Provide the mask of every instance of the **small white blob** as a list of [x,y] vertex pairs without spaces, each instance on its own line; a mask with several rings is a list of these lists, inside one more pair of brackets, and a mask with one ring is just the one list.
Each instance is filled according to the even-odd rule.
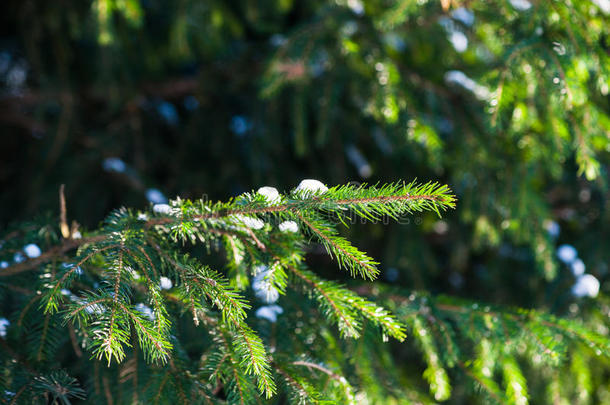
[[298,232],[298,225],[296,222],[292,221],[285,221],[281,223],[280,223],[278,227],[281,232],[289,232],[294,233]]
[[72,294],[70,290],[66,289],[61,289],[60,291],[62,295],[70,297]]
[[279,292],[277,289],[270,285],[268,288],[256,290],[255,293],[256,298],[263,302],[267,304],[270,304],[276,302],[279,298]]
[[154,314],[151,308],[146,305],[142,303],[139,303],[135,305],[135,309],[139,312],[144,316],[150,320],[154,320]]
[[8,326],[10,325],[10,321],[3,317],[4,318],[0,318],[0,337],[6,337],[7,331]]
[[167,204],[155,204],[153,207],[153,212],[161,214],[170,214],[171,212],[171,207]]
[[475,18],[473,12],[463,7],[459,7],[452,12],[452,17],[467,26],[472,26],[473,23]]
[[266,287],[269,283],[269,277],[271,273],[267,266],[262,265],[255,268],[255,276],[253,277],[252,286],[253,289],[256,290]]
[[543,224],[544,229],[546,230],[551,237],[555,238],[559,236],[560,232],[560,226],[557,222],[550,220],[545,220]]
[[329,190],[323,183],[317,180],[313,179],[303,179],[299,184],[295,190],[295,192],[299,192],[307,194],[313,194],[317,195],[325,192]]
[[511,5],[516,9],[520,11],[525,11],[531,8],[533,6],[532,5],[529,1],[525,0],[510,0]]
[[24,261],[25,259],[24,255],[20,252],[16,252],[13,257],[13,261],[16,263],[20,263]]
[[467,90],[472,92],[478,99],[484,100],[488,99],[492,95],[488,88],[484,86],[479,84],[461,71],[456,70],[452,70],[445,73],[444,80],[449,84],[459,85]]
[[41,249],[35,244],[29,244],[23,247],[23,249],[26,255],[30,258],[35,258],[40,256],[41,254]]
[[577,257],[577,253],[576,249],[572,246],[571,245],[563,244],[557,249],[557,255],[560,260],[565,263],[568,264],[572,263]]
[[143,221],[147,221],[148,219],[148,218],[147,214],[143,213],[139,213],[137,217],[137,219]]
[[347,3],[348,7],[357,15],[361,16],[364,12],[364,5],[362,1],[360,0],[348,0]]
[[238,214],[233,216],[238,222],[249,228],[257,230],[263,228],[264,226],[264,222],[258,218],[246,216]]
[[260,266],[257,268],[257,272],[253,279],[252,284],[252,288],[257,299],[267,304],[275,303],[279,298],[279,292],[273,285],[273,284],[269,278],[271,271],[265,266]]
[[163,276],[161,277],[160,278],[160,285],[161,289],[170,289],[173,287],[173,283],[172,282],[169,278]]
[[160,190],[153,188],[151,188],[146,191],[146,197],[148,201],[154,204],[163,204],[167,203],[167,199]]
[[2,261],[1,263],[0,261],[0,268],[4,268],[3,269],[8,267],[9,265],[10,264],[6,261]]
[[453,30],[449,35],[449,40],[457,52],[462,53],[468,48],[468,39],[466,35],[462,32],[457,30]]
[[601,10],[604,14],[610,14],[610,0],[593,0],[593,4],[594,2]]
[[126,169],[126,164],[119,158],[115,157],[111,157],[105,159],[102,164],[103,169],[108,172],[116,172],[121,173],[125,171]]
[[262,275],[263,273],[267,273],[269,269],[267,265],[261,264],[262,265],[258,265],[253,268],[253,273],[255,277],[258,276]]
[[598,279],[592,275],[588,274],[580,275],[572,288],[572,294],[578,297],[584,297],[586,296],[594,298],[599,294],[600,283]]
[[81,235],[80,231],[75,231],[72,235],[72,239],[81,239],[82,237],[82,233]]
[[444,221],[440,220],[436,222],[435,222],[433,226],[433,228],[434,232],[441,235],[446,234],[449,229],[449,225]]
[[268,306],[263,306],[258,309],[255,314],[257,318],[269,320],[268,321],[274,324],[277,320],[277,315],[282,314],[283,310],[281,306],[275,305],[266,305]]
[[571,267],[572,272],[574,276],[578,276],[583,275],[586,269],[586,267],[584,263],[581,259],[577,259],[572,262]]
[[265,198],[270,204],[274,204],[279,203],[281,199],[278,191],[275,187],[265,186],[258,189],[257,193],[265,197]]

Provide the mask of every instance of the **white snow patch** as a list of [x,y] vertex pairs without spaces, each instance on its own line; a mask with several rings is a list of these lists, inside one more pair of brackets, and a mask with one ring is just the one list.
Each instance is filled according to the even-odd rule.
[[0,337],[6,337],[7,331],[8,326],[10,325],[10,321],[3,317],[4,318],[0,318]]
[[516,9],[520,11],[525,11],[531,8],[533,6],[532,5],[529,1],[525,0],[510,0],[511,5]]
[[258,218],[246,216],[244,215],[238,214],[233,216],[233,217],[236,221],[249,228],[257,230],[263,228],[264,226],[264,222]]
[[279,292],[273,285],[273,284],[269,278],[271,272],[266,266],[262,266],[257,269],[257,273],[254,277],[252,283],[252,288],[256,297],[261,301],[267,304],[275,303],[279,298]]
[[361,16],[364,12],[364,6],[362,1],[360,0],[348,0],[347,3],[348,7],[357,15]]
[[449,33],[449,40],[457,52],[462,53],[466,51],[468,47],[468,39],[466,35],[462,32],[458,30],[455,30]]
[[461,71],[456,70],[452,70],[445,73],[444,78],[447,83],[457,84],[470,91],[478,98],[482,100],[487,99],[491,96],[491,94],[487,87],[481,85],[469,77]]
[[294,233],[298,232],[298,225],[296,222],[292,221],[285,221],[279,224],[279,230],[282,232],[290,232]]
[[164,204],[168,202],[167,198],[164,195],[160,190],[153,188],[151,188],[146,191],[146,197],[148,201],[154,204]]
[[263,196],[264,196],[268,203],[273,204],[277,204],[281,199],[278,191],[275,187],[265,186],[258,189],[257,193]]
[[452,12],[452,17],[467,26],[471,26],[474,22],[474,15],[472,11],[467,9],[463,7],[459,7]]
[[602,12],[606,14],[610,14],[610,0],[592,0],[601,10]]
[[567,244],[562,244],[557,250],[557,255],[560,260],[565,263],[568,264],[572,263],[577,257],[577,253],[576,249],[572,246]]
[[579,276],[583,275],[586,269],[586,267],[584,263],[581,259],[577,259],[572,262],[571,267],[572,272],[575,276]]
[[576,282],[572,288],[572,294],[578,297],[584,297],[586,296],[594,298],[599,294],[600,283],[598,279],[592,275],[588,274],[583,275],[579,276]]
[[170,214],[171,212],[171,207],[167,204],[155,204],[153,207],[153,212],[161,214]]
[[257,318],[269,320],[268,321],[274,324],[277,320],[277,316],[283,313],[283,308],[277,305],[266,305],[268,306],[263,306],[258,309],[255,314]]
[[299,184],[294,191],[298,193],[299,192],[306,194],[312,194],[316,195],[318,194],[322,194],[327,191],[328,191],[328,187],[327,187],[321,182],[317,180],[313,179],[303,179]]
[[41,250],[38,245],[34,244],[29,244],[23,247],[23,249],[26,255],[30,258],[36,258],[40,256],[41,254]]
[[170,289],[174,286],[173,285],[172,281],[168,278],[164,276],[160,277],[160,285],[161,289],[166,289],[164,290]]
[[154,314],[151,308],[146,305],[142,303],[139,303],[135,305],[135,309],[139,312],[144,316],[150,320],[154,320]]

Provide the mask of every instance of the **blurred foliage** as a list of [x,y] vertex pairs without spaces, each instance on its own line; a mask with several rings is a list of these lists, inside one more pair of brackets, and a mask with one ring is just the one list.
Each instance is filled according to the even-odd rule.
[[[53,213],[34,224],[57,223],[59,185],[65,184],[69,220],[75,229],[95,228],[108,212],[120,206],[145,207],[152,188],[172,197],[221,199],[269,184],[288,191],[306,176],[332,184],[351,182],[385,183],[404,178],[435,179],[452,187],[458,198],[458,209],[439,220],[433,213],[408,218],[408,223],[353,225],[347,234],[381,264],[381,287],[366,292],[372,299],[387,300],[406,291],[424,290],[492,304],[530,308],[578,319],[600,334],[608,335],[608,272],[610,229],[608,178],[610,141],[610,6],[607,0],[534,1],[520,0],[349,0],[296,2],[291,0],[194,1],[126,0],[64,1],[4,0],[0,17],[0,126],[0,222],[9,232],[43,212]],[[454,403],[467,403],[495,396],[494,383],[516,404],[526,395],[535,403],[608,403],[608,364],[589,349],[577,350],[557,369],[540,372],[525,349],[506,352],[483,339],[465,356],[476,360],[446,369],[431,359],[441,342],[421,337],[425,322],[412,320],[406,343],[388,345],[371,354],[367,345],[353,347],[363,369],[352,370],[372,402],[449,400]],[[575,280],[569,264],[557,260],[556,248],[564,243],[575,247],[587,270],[602,282],[597,299],[579,298],[570,292]],[[327,329],[313,336],[310,344],[344,359],[343,349]],[[341,277],[314,248],[307,257],[313,269],[332,279]],[[100,388],[102,366],[80,383]],[[376,387],[378,379],[367,380],[374,371],[386,377],[387,386]],[[387,294],[383,283],[399,289]],[[528,389],[516,388],[525,380]],[[337,360],[337,369],[348,365]],[[356,291],[363,286],[349,282]]]

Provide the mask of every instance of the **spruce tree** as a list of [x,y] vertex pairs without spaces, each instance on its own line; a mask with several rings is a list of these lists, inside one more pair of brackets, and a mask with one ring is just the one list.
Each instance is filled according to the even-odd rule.
[[536,1],[530,0],[451,0],[221,1],[101,0],[52,2],[7,0],[0,7],[0,128],[0,399],[7,403],[406,403],[610,403],[608,355],[608,168],[610,145],[610,7],[607,0]]

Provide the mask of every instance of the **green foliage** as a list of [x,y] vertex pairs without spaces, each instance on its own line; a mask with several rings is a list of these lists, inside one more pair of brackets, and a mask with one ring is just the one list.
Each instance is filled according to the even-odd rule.
[[[435,403],[444,397],[449,403],[609,403],[608,320],[608,164],[610,156],[610,15],[603,0],[560,1],[458,0],[217,1],[105,0],[49,2],[7,0],[2,4],[0,50],[0,207],[0,400],[9,403],[73,402],[100,403]],[[303,176],[339,185],[323,193],[292,191],[270,201],[263,193],[246,192],[268,182],[288,191]],[[583,269],[602,283],[594,299],[573,293]],[[143,209],[157,190],[185,197],[162,209]],[[452,185],[453,192],[435,183],[387,183],[395,179],[416,176]],[[557,247],[566,244],[576,247],[578,260],[558,260]],[[30,258],[23,249],[31,243],[42,248],[42,256]],[[459,210],[439,218],[442,210],[454,204],[453,193],[459,198]],[[65,183],[66,199],[57,206],[57,190]],[[225,203],[210,203],[228,195],[239,195]]]
[[[10,334],[7,345],[22,335],[29,337],[25,352],[35,364],[52,364],[59,349],[67,346],[66,329],[75,352],[82,357],[81,347],[90,354],[92,361],[105,359],[108,370],[128,363],[133,382],[132,395],[157,401],[162,398],[189,397],[188,391],[201,391],[206,402],[223,395],[229,403],[254,403],[260,395],[268,399],[284,394],[295,403],[355,402],[355,395],[346,377],[312,360],[298,360],[316,354],[305,347],[289,349],[291,338],[282,343],[284,351],[260,334],[266,329],[256,328],[248,316],[254,304],[243,290],[236,289],[239,266],[252,278],[253,293],[263,302],[276,301],[270,295],[287,295],[289,290],[302,291],[317,305],[317,309],[343,338],[356,338],[376,347],[391,337],[402,343],[409,328],[428,366],[423,373],[435,401],[449,400],[452,390],[448,369],[456,368],[475,381],[493,400],[518,404],[528,403],[527,383],[515,356],[530,355],[533,368],[560,364],[572,347],[587,347],[595,353],[610,357],[610,340],[575,322],[532,311],[484,307],[454,298],[411,294],[407,300],[384,289],[380,297],[397,315],[337,282],[326,280],[309,269],[302,255],[312,235],[342,267],[347,266],[353,275],[373,279],[377,274],[371,260],[338,234],[335,224],[347,224],[355,218],[378,222],[385,216],[396,220],[415,211],[428,210],[436,212],[453,207],[456,200],[447,186],[394,183],[382,187],[361,185],[316,189],[306,188],[272,198],[263,191],[243,195],[227,203],[195,202],[179,199],[144,213],[121,209],[113,212],[99,229],[78,239],[57,240],[37,257],[6,267],[7,293],[16,295],[21,303],[20,320]],[[178,346],[185,327],[178,315],[190,312],[193,325],[205,328],[210,336],[200,356],[200,372],[180,371],[192,362]],[[80,397],[85,394],[65,372],[62,377],[33,374],[33,386],[65,402],[69,396]],[[227,275],[209,268],[202,260],[185,252],[193,242],[225,254]],[[138,383],[138,371],[131,370],[142,358],[151,370],[158,370],[159,385],[152,392]],[[7,376],[7,388],[19,383],[16,366]],[[494,371],[500,364],[505,395],[494,380]],[[6,239],[7,253],[24,242],[18,238]],[[368,324],[382,333],[375,338],[363,336]],[[585,367],[580,352],[575,351],[573,367]],[[334,334],[319,324],[307,333]],[[36,294],[24,288],[37,275]],[[7,359],[19,357],[19,349],[4,353]],[[62,256],[76,248],[75,255],[62,264]],[[291,220],[298,230],[280,227]],[[330,378],[337,392],[325,390]],[[317,370],[326,376],[324,381],[312,373]],[[477,360],[473,363],[467,354],[474,351]]]
[[[6,269],[4,275],[24,283],[23,273],[39,272],[38,295],[26,294],[24,312],[38,300],[43,321],[35,322],[35,327],[22,326],[21,330],[33,341],[36,362],[51,362],[65,332],[61,326],[71,328],[72,345],[85,347],[97,361],[105,357],[108,367],[113,363],[138,362],[138,351],[146,362],[162,365],[173,362],[173,328],[168,301],[172,300],[191,314],[195,325],[202,323],[210,332],[213,344],[207,352],[206,374],[220,386],[229,402],[251,403],[257,396],[254,389],[269,399],[278,392],[273,372],[281,375],[285,388],[297,401],[317,401],[316,380],[310,381],[290,371],[297,362],[284,369],[274,363],[261,337],[245,320],[252,304],[232,285],[237,285],[182,250],[180,243],[201,241],[210,248],[224,246],[229,270],[238,268],[242,261],[247,261],[250,275],[257,277],[256,269],[261,266],[270,269],[262,280],[270,291],[285,294],[288,286],[294,283],[316,300],[322,313],[337,326],[341,335],[358,338],[364,319],[381,329],[385,340],[389,336],[404,341],[404,328],[390,312],[336,283],[324,280],[307,268],[302,256],[307,233],[315,233],[341,265],[348,262],[353,275],[358,273],[370,278],[376,277],[364,255],[341,237],[331,221],[321,224],[323,214],[346,223],[348,211],[366,220],[379,220],[382,214],[397,219],[401,214],[427,209],[438,211],[454,206],[454,198],[447,187],[398,183],[382,187],[344,186],[314,192],[306,188],[270,200],[263,192],[246,194],[228,203],[193,202],[178,199],[160,209],[156,206],[146,213],[121,209],[112,213],[101,228],[79,240],[59,241],[38,257]],[[281,230],[277,225],[291,219],[303,232]],[[74,257],[62,264],[57,260],[71,248],[78,248]],[[243,246],[242,253],[235,253],[236,240]],[[137,299],[146,302],[151,308],[134,303]],[[10,246],[22,241],[14,239],[5,241]],[[28,316],[27,323],[35,321],[35,316]],[[344,377],[339,377],[340,384],[346,384]],[[228,243],[216,244],[222,238]]]

